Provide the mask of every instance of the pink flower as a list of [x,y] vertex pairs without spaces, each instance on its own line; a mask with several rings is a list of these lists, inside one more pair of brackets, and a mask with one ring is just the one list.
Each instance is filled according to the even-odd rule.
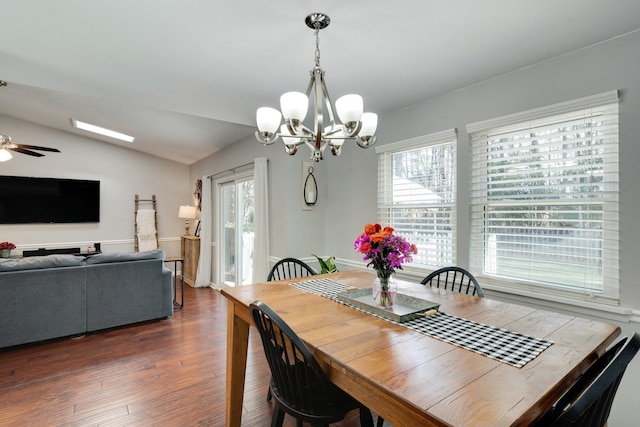
[[417,254],[417,247],[413,244],[408,243],[403,237],[393,234],[394,230],[392,227],[383,227],[379,224],[367,224],[364,228],[364,232],[358,237],[354,243],[354,247],[356,251],[364,254],[363,260],[370,262],[366,266],[372,266],[381,276],[388,277],[398,269],[402,269],[402,264],[413,261],[411,255]]

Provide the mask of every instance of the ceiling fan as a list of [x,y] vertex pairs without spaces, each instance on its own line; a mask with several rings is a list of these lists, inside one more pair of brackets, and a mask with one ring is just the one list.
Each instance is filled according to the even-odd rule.
[[[8,151],[12,151],[36,157],[42,157],[45,155],[36,151],[55,152],[60,152],[58,149],[31,145],[19,144],[12,143],[11,137],[0,134],[0,162],[9,160],[13,157]],[[7,86],[7,82],[3,80],[0,80],[0,87]]]
[[55,152],[60,152],[60,150],[53,148],[38,146],[22,144],[18,144],[12,143],[11,137],[0,134],[0,155],[3,150],[5,152],[4,156],[0,156],[1,157],[6,157],[5,161],[6,160],[10,160],[11,156],[8,150],[32,156],[37,157],[42,157],[45,155],[36,151]]

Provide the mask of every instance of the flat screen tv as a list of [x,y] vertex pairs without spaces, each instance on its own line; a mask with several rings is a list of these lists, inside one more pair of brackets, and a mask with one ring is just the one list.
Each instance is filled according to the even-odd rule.
[[0,224],[64,223],[97,223],[100,219],[100,181],[67,179],[12,176],[0,176]]

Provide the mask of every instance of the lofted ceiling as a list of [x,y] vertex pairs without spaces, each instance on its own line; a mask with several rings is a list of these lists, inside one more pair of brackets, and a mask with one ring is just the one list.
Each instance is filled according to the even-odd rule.
[[[306,90],[314,60],[315,36],[303,22],[310,12],[328,13],[332,24],[320,33],[321,66],[325,70],[328,89],[333,101],[345,93],[362,94],[366,110],[384,113],[487,80],[640,29],[640,2],[636,0],[393,0],[282,0],[274,1],[252,0],[120,0],[98,1],[74,0],[0,0],[0,79],[9,83],[0,89],[0,113],[72,133],[88,134],[70,127],[71,117],[135,136],[134,144],[103,138],[97,139],[187,164],[191,164],[255,132],[255,108],[264,105],[278,107],[281,93]],[[45,145],[47,141],[24,141],[12,134],[15,143]]]

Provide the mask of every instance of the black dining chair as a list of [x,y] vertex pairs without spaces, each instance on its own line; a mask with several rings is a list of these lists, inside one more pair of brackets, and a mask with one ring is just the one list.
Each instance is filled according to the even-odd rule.
[[442,288],[446,290],[451,290],[455,292],[475,295],[481,297],[485,297],[479,284],[473,275],[463,268],[451,266],[439,269],[433,272],[420,282],[422,284],[437,288]]
[[592,364],[588,369],[551,408],[536,425],[542,427],[578,426],[583,427],[601,427],[606,425],[615,395],[626,368],[640,348],[640,334],[636,333],[630,338],[626,337],[620,340]]
[[344,419],[349,412],[358,408],[361,426],[373,427],[373,419],[369,409],[329,381],[327,376],[311,352],[297,335],[280,316],[264,303],[257,301],[250,305],[250,313],[261,338],[264,350],[271,372],[270,390],[275,404],[271,423],[272,427],[282,426],[286,412],[297,419],[297,425],[301,426],[303,421],[308,422],[315,426],[326,426]]
[[312,267],[300,260],[295,258],[283,258],[273,266],[268,276],[267,281],[275,281],[316,275],[317,273]]
[[[294,278],[312,276],[317,274],[315,270],[307,264],[300,260],[295,258],[287,257],[289,258],[284,258],[277,262],[272,268],[268,276],[267,281],[273,281],[284,280]],[[271,390],[269,389],[267,393],[267,401],[271,401]]]

